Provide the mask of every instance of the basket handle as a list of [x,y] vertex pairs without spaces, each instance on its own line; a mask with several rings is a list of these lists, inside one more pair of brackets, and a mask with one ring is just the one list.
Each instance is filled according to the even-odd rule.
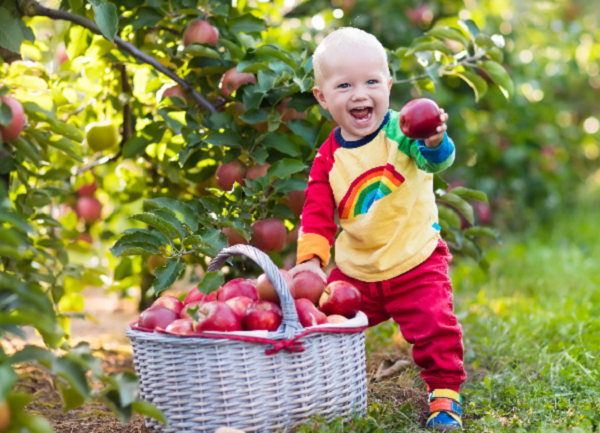
[[289,339],[294,337],[303,328],[299,321],[293,298],[288,287],[279,270],[272,261],[267,254],[249,245],[238,244],[221,250],[208,266],[208,272],[219,270],[228,258],[235,255],[242,255],[249,258],[265,271],[266,275],[273,284],[279,296],[283,313],[283,320],[280,326],[276,332],[270,333],[270,338],[282,338]]

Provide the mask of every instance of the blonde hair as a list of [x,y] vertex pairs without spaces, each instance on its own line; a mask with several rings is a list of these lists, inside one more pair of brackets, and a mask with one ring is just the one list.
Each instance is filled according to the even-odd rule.
[[322,69],[323,61],[328,52],[335,51],[341,47],[363,47],[373,49],[381,53],[382,62],[382,66],[389,76],[389,71],[387,59],[387,54],[384,47],[375,36],[360,29],[352,27],[343,27],[337,29],[322,40],[313,54],[313,66],[316,86],[319,86],[323,80],[323,71]]

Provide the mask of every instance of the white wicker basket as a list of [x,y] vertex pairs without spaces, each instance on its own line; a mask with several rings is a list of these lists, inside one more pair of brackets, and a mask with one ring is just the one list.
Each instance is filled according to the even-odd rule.
[[246,337],[238,335],[207,333],[199,336],[185,337],[128,329],[126,333],[132,342],[135,367],[140,380],[142,398],[160,408],[168,419],[167,427],[147,417],[145,426],[154,431],[164,433],[194,432],[213,433],[218,427],[227,426],[251,432],[267,432],[286,431],[291,427],[305,422],[317,414],[327,420],[364,414],[366,406],[366,384],[364,328],[321,327],[304,329],[299,323],[293,300],[283,278],[267,255],[248,245],[237,245],[224,249],[210,264],[209,271],[218,270],[230,256],[242,254],[252,259],[263,269],[274,284],[280,296],[284,317],[283,323],[276,332],[269,333],[267,339]]

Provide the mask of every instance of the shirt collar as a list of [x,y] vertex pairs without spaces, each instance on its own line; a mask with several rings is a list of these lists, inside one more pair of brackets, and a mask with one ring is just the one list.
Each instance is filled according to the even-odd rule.
[[337,127],[334,132],[335,139],[341,148],[357,148],[362,146],[370,142],[378,135],[382,128],[386,125],[389,120],[390,116],[390,112],[388,111],[385,116],[382,123],[377,130],[370,134],[358,140],[352,141],[345,140],[342,136],[340,127]]

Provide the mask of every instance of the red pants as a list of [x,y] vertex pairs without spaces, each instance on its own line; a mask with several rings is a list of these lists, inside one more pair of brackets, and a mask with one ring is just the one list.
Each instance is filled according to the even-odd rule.
[[453,259],[445,242],[440,240],[435,250],[426,261],[402,275],[385,281],[374,283],[363,282],[347,276],[336,268],[332,272],[327,283],[340,280],[347,281],[359,289],[362,295],[363,311],[368,317],[370,327],[392,318],[398,324],[405,340],[413,345],[414,363],[423,368],[421,375],[430,390],[442,388],[449,389],[459,392],[461,383],[467,378],[463,368],[463,355],[462,332],[453,311],[453,299],[451,282],[448,276],[448,263]]

